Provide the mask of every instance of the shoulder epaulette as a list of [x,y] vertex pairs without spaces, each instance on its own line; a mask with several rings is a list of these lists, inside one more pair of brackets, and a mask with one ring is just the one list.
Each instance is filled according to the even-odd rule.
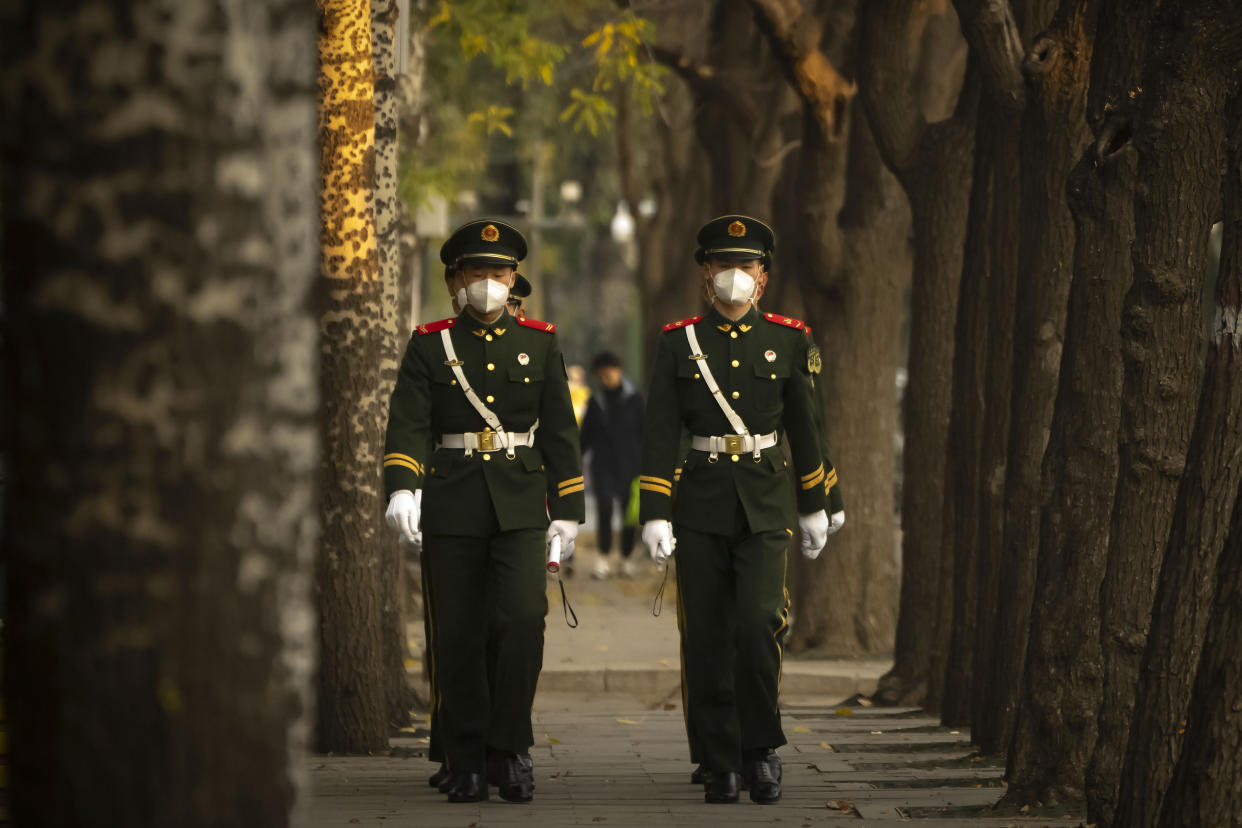
[[442,330],[452,328],[456,322],[456,318],[449,318],[421,325],[415,329],[421,335],[438,332]]
[[515,320],[522,326],[550,333],[555,332],[555,324],[525,317],[520,317]]
[[801,330],[805,329],[805,324],[803,321],[789,317],[769,312],[764,312],[763,317],[770,322]]
[[701,315],[697,315],[675,322],[669,323],[663,326],[663,330],[666,332],[678,329],[688,325],[695,324],[703,318]]

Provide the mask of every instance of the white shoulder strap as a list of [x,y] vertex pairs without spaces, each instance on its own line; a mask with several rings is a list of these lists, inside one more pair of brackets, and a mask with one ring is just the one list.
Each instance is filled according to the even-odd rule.
[[695,360],[702,376],[708,388],[735,432],[740,435],[750,434],[744,422],[728,402],[719,388],[707,364],[705,356],[702,352],[694,328],[694,324],[690,324],[685,327],[687,339],[691,348],[691,358]]
[[[449,365],[467,399],[492,430],[504,434],[504,430],[498,418],[481,400],[468,382],[461,368],[461,363],[458,359],[451,339],[449,327],[440,331],[442,341]],[[507,437],[501,436],[502,441],[507,441]]]

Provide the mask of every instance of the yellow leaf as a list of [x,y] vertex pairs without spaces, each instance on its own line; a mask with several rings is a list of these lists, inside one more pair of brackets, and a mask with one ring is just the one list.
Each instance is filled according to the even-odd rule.
[[439,10],[435,16],[428,21],[428,29],[432,28],[442,23],[448,22],[451,16],[450,5],[446,2],[442,2]]
[[847,707],[836,708],[836,715],[841,716],[851,716],[853,713],[852,709]]
[[807,733],[811,732],[809,728],[802,725],[798,725],[793,728],[793,732],[798,733]]
[[582,42],[582,47],[589,47],[598,42],[601,36],[601,32],[598,30],[588,35]]
[[616,721],[621,724],[634,725],[638,724],[638,722],[633,720],[627,719],[617,718]]
[[553,80],[553,68],[552,64],[544,64],[540,69],[540,75],[545,85],[551,85]]

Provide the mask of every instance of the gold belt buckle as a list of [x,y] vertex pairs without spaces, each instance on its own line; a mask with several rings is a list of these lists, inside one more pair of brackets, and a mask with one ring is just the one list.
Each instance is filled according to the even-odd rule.
[[496,433],[489,429],[482,432],[477,432],[476,434],[479,450],[484,451],[491,451],[496,449],[495,438]]
[[726,453],[735,454],[739,454],[744,451],[742,435],[724,435],[724,449]]

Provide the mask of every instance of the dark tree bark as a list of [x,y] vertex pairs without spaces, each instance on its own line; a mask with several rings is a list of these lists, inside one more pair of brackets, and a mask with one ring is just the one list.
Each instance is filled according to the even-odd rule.
[[384,501],[380,467],[383,433],[381,364],[388,334],[381,311],[385,287],[379,273],[374,214],[374,79],[369,0],[321,0],[319,105],[321,241],[320,381],[322,397],[321,424],[324,452],[320,468],[320,514],[323,521],[317,588],[321,619],[317,743],[321,750],[339,753],[369,753],[387,747],[388,687],[385,682],[384,595],[381,587],[385,557],[380,549],[391,539],[381,532]]
[[[790,226],[777,253],[778,275],[786,272],[785,287],[800,287],[800,296],[773,294],[782,311],[798,314],[795,299],[800,299],[821,350],[832,357],[821,374],[830,449],[845,492],[848,528],[832,538],[828,553],[815,563],[796,558],[793,582],[795,618],[790,639],[790,649],[849,655],[889,650],[896,620],[893,498],[896,415],[893,384],[899,357],[898,325],[904,284],[909,272],[908,250],[895,240],[908,238],[908,214],[898,189],[877,158],[869,124],[853,102],[855,84],[840,70],[854,34],[854,2],[831,2],[815,10],[794,0],[756,0],[753,4],[776,59],[800,103],[800,144],[790,157],[774,208],[780,226]],[[797,262],[797,270],[780,271],[782,261]]]
[[1132,280],[1133,194],[1136,181],[1136,152],[1130,142],[1136,116],[1131,91],[1136,90],[1151,0],[1102,0],[1087,104],[1096,137],[1069,177],[1069,205],[1075,221],[1074,270],[1067,313],[1065,341],[1051,430],[1042,468],[1042,487],[1048,499],[1041,508],[1038,560],[1022,694],[1009,759],[1007,801],[1019,805],[1077,800],[1083,796],[1085,770],[1095,738],[1100,684],[1099,589],[1104,573],[1117,468],[1117,435],[1122,385],[1120,328],[1122,303]]
[[1026,57],[1027,103],[1023,116],[1020,161],[1022,211],[1013,353],[1013,377],[1008,464],[1006,468],[1004,540],[988,558],[991,574],[980,578],[979,600],[980,612],[976,620],[976,665],[971,727],[972,739],[985,754],[1006,751],[1012,737],[1026,648],[1039,538],[1040,476],[1055,401],[1073,259],[1074,229],[1064,185],[1088,141],[1085,107],[1098,2],[1094,0],[1064,0],[1048,30],[1036,37]]
[[[1182,745],[1182,728],[1213,591],[1215,569],[1242,471],[1242,377],[1235,336],[1240,293],[1238,223],[1242,218],[1236,154],[1224,187],[1226,229],[1216,293],[1218,320],[1208,349],[1206,378],[1198,401],[1198,413],[1167,543],[1141,672],[1131,677],[1133,655],[1124,650],[1111,696],[1109,679],[1101,715],[1101,734],[1088,776],[1089,813],[1105,826],[1155,826],[1162,797]],[[1216,3],[1202,2],[1186,10],[1183,17],[1159,23],[1179,34],[1161,39],[1152,51],[1144,120],[1155,134],[1142,145],[1154,183],[1177,178],[1177,190],[1154,190],[1151,196],[1179,199],[1165,204],[1199,204],[1199,210],[1170,209],[1159,227],[1147,220],[1147,232],[1186,240],[1177,250],[1166,247],[1157,264],[1143,268],[1171,279],[1173,262],[1181,267],[1188,303],[1198,305],[1197,281],[1206,267],[1207,235],[1216,216],[1212,191],[1217,187],[1225,128],[1237,126],[1238,106],[1226,117],[1227,97],[1236,93],[1242,56],[1242,21]],[[1196,331],[1183,333],[1184,363],[1174,363],[1178,370],[1194,375],[1199,353]],[[1147,627],[1145,621],[1126,643],[1137,647]],[[1134,700],[1120,698],[1124,685],[1138,685]],[[1177,125],[1176,150],[1161,127]],[[1147,593],[1139,591],[1130,600],[1143,605]],[[1147,565],[1140,560],[1122,559],[1123,565]],[[1174,451],[1164,446],[1159,456],[1170,457]],[[1147,246],[1136,246],[1136,262]],[[1122,710],[1109,710],[1110,702],[1123,705]],[[1124,713],[1134,704],[1132,722]],[[1154,207],[1145,197],[1138,206]],[[1142,607],[1133,606],[1135,619]]]
[[916,56],[910,48],[930,22],[917,3],[903,2],[863,5],[859,50],[862,98],[881,156],[902,186],[911,205],[914,244],[909,381],[905,399],[904,504],[902,599],[909,619],[900,634],[901,645],[893,673],[885,679],[886,691],[899,699],[926,687],[927,656],[936,637],[934,628],[912,629],[920,615],[935,619],[939,547],[930,536],[939,525],[940,487],[921,488],[921,473],[934,474],[943,469],[951,362],[952,325],[963,251],[977,95],[971,87],[950,117],[929,124],[916,97]]
[[4,654],[11,817],[21,826],[291,826],[308,734],[314,623],[310,592],[316,534],[315,324],[307,306],[315,264],[313,9],[283,0],[239,4],[186,0],[171,16],[165,3],[8,2],[0,13],[0,44],[7,104],[2,177],[7,376],[4,446],[11,450],[4,532],[7,584]]
[[[1162,828],[1197,828],[1235,824],[1242,810],[1242,799],[1237,781],[1242,775],[1242,653],[1236,643],[1242,639],[1242,496],[1236,496],[1230,535],[1219,558],[1217,588],[1189,707],[1190,711],[1183,749],[1167,793],[1158,825]],[[1242,343],[1242,330],[1237,326],[1238,309],[1235,304],[1232,328],[1222,332],[1233,341],[1234,360]],[[1231,175],[1236,177],[1239,169],[1234,165]]]
[[1158,11],[1143,77],[1145,91],[1136,142],[1139,149],[1139,179],[1144,183],[1135,193],[1134,284],[1127,297],[1121,330],[1125,375],[1119,444],[1120,463],[1107,566],[1101,594],[1101,611],[1104,681],[1097,742],[1087,776],[1090,817],[1107,822],[1113,812],[1159,568],[1168,539],[1194,421],[1202,373],[1202,291],[1211,227],[1220,214],[1220,188],[1225,142],[1223,114],[1237,70],[1241,20],[1234,5],[1207,0]]

